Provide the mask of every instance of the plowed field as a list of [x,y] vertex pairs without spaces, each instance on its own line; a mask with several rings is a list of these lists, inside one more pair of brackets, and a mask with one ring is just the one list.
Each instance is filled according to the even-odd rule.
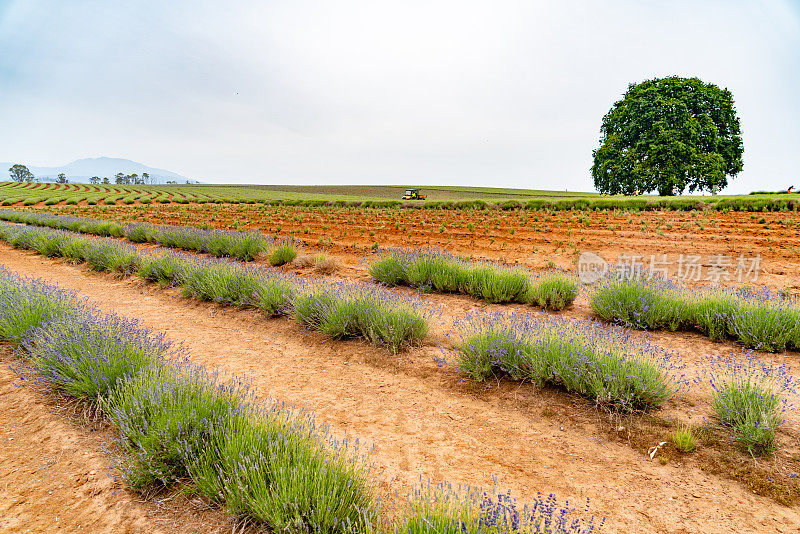
[[[339,254],[363,256],[363,252],[372,248],[433,246],[475,258],[523,264],[535,269],[551,266],[573,270],[582,252],[593,252],[612,262],[624,254],[648,265],[666,260],[671,273],[676,275],[682,254],[685,262],[695,262],[702,267],[689,273],[690,281],[717,281],[709,271],[713,264],[729,259],[730,281],[737,282],[736,265],[741,255],[750,268],[752,258],[760,257],[758,283],[784,288],[800,288],[800,215],[794,212],[760,213],[700,211],[628,212],[553,212],[489,210],[467,211],[396,209],[366,209],[283,207],[248,205],[191,205],[187,206],[117,207],[106,208],[94,206],[53,209],[54,213],[70,214],[124,221],[143,221],[163,224],[200,225],[230,229],[252,229],[271,234],[295,236],[310,247],[327,248]],[[743,277],[742,282],[753,282],[752,277]]]

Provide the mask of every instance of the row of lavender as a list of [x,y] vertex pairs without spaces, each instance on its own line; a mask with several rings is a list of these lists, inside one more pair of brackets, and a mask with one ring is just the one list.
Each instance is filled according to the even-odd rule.
[[[514,302],[529,303],[548,309],[559,310],[571,304],[579,293],[575,278],[559,271],[536,276],[522,269],[506,267],[494,264],[469,262],[440,250],[421,249],[410,251],[395,250],[386,252],[370,266],[370,273],[375,280],[388,286],[405,285],[422,290],[463,293],[491,302],[500,303]],[[6,210],[0,212],[0,220],[104,236],[124,237],[134,242],[150,242],[173,248],[203,252],[219,257],[230,257],[245,261],[249,261],[268,249],[270,265],[277,266],[291,261],[298,255],[291,242],[272,240],[261,234],[137,223],[129,225],[95,219]]]
[[315,424],[313,414],[273,401],[262,401],[242,378],[224,378],[190,362],[181,347],[132,320],[100,312],[78,296],[38,280],[23,279],[0,267],[0,335],[29,356],[30,365],[22,374],[24,378],[36,380],[95,407],[113,423],[118,433],[119,467],[127,483],[138,491],[190,481],[196,492],[226,507],[233,515],[250,517],[276,531],[342,533],[381,532],[486,532],[511,533],[564,532],[588,533],[595,530],[594,522],[574,519],[569,505],[557,506],[555,497],[539,498],[532,505],[519,508],[507,494],[488,495],[477,491],[456,492],[446,485],[422,488],[411,497],[394,522],[381,514],[372,465],[356,443],[338,441]]
[[684,374],[685,366],[677,354],[669,352],[621,327],[611,327],[592,320],[570,320],[554,316],[513,313],[471,314],[456,322],[453,365],[472,380],[479,381],[501,378],[530,382],[537,385],[552,384],[594,399],[596,403],[622,413],[657,408],[680,390],[700,384],[710,385],[712,407],[719,423],[728,429],[744,450],[753,455],[771,455],[777,449],[776,432],[784,422],[786,412],[797,408],[795,402],[800,384],[786,364],[777,365],[761,361],[754,352],[707,357],[704,368],[691,377]]
[[0,269],[0,335],[28,353],[31,363],[27,375],[96,407],[113,422],[119,433],[119,467],[127,483],[135,489],[169,486],[180,480],[192,479],[199,494],[223,504],[235,515],[246,515],[282,531],[364,532],[376,520],[377,509],[371,467],[354,444],[336,442],[322,429],[316,428],[311,415],[274,403],[258,400],[245,381],[234,378],[226,380],[188,361],[183,351],[165,338],[128,319],[99,312],[76,295],[36,280],[25,280]]
[[266,255],[271,265],[278,266],[291,261],[298,255],[293,241],[274,239],[257,232],[242,232],[192,227],[157,225],[146,223],[138,223],[126,225],[115,222],[81,217],[61,216],[44,213],[22,212],[3,210],[0,214],[0,220],[109,237],[124,237],[134,242],[140,243],[149,242],[172,248],[205,253],[217,257],[228,257],[250,262],[261,254]]
[[545,309],[560,310],[570,305],[578,295],[578,285],[575,277],[563,272],[554,271],[536,276],[524,269],[504,266],[486,262],[471,262],[438,249],[424,248],[412,250],[388,250],[371,263],[369,271],[373,279],[389,287],[404,285],[427,291],[433,290],[444,293],[463,293],[493,303],[507,303],[512,302],[538,305]]
[[[427,336],[429,310],[415,298],[372,286],[342,282],[310,283],[279,271],[218,260],[206,260],[184,254],[143,252],[134,247],[111,239],[88,238],[63,231],[0,224],[0,237],[17,247],[31,249],[48,256],[62,256],[87,263],[97,270],[135,272],[146,280],[181,287],[187,296],[238,306],[257,307],[270,317],[293,313],[298,324],[314,328],[335,339],[364,337],[394,350]],[[655,345],[634,341],[626,330],[605,327],[589,321],[571,321],[545,316],[534,317],[515,313],[490,315],[472,314],[457,323],[457,368],[472,380],[485,380],[499,375],[540,384],[553,384],[588,397],[599,404],[621,411],[647,410],[658,407],[688,381],[676,373],[681,369],[675,358]],[[787,405],[784,395],[792,386],[788,369],[754,368],[750,356],[729,366],[719,366],[710,383],[715,386],[713,402],[722,423],[730,425],[736,435],[752,451],[770,451]]]
[[[427,317],[432,311],[414,297],[373,286],[343,282],[311,283],[279,271],[219,260],[205,260],[183,254],[143,252],[133,246],[110,239],[94,239],[62,231],[2,224],[0,228],[0,236],[16,247],[34,250],[46,256],[63,256],[76,261],[86,261],[92,268],[107,271],[135,272],[145,280],[182,287],[185,296],[237,306],[257,307],[267,316],[277,316],[293,313],[298,324],[315,329],[334,339],[362,337],[395,350],[424,338],[428,331]],[[613,334],[596,329],[597,333],[578,355],[572,345],[564,350],[572,359],[556,369],[525,374],[524,379],[557,384],[594,399],[597,403],[624,410],[644,409],[658,406],[671,395],[669,366],[660,365],[664,361],[641,352],[638,357],[629,357],[624,350],[607,351]],[[516,377],[520,371],[510,371],[511,361],[519,356],[510,356],[508,351],[501,353],[505,361],[498,366],[492,363],[500,357],[497,347],[485,340],[481,345],[485,350],[480,357],[472,353],[471,342],[465,344],[465,357],[459,368],[472,379],[485,379],[488,372],[495,366]],[[515,328],[543,342],[553,333],[548,322],[541,320],[527,323],[526,328]],[[499,327],[504,322],[486,316],[484,324]],[[612,374],[607,368],[612,357],[619,372]],[[567,366],[572,370],[572,380],[565,379]],[[474,316],[472,321],[478,321],[482,316]],[[606,384],[598,385],[602,377]],[[566,339],[562,333],[556,337]]]
[[[456,323],[458,333],[456,367],[471,379],[481,381],[500,376],[542,384],[555,384],[593,399],[599,404],[621,411],[648,410],[659,406],[689,382],[677,374],[682,367],[671,354],[648,342],[634,341],[626,330],[604,327],[593,321],[566,321],[550,316],[531,317],[515,313],[507,314],[472,314]],[[673,285],[649,277],[629,278],[608,277],[591,295],[592,308],[602,319],[638,328],[696,328],[716,339],[732,337],[749,348],[771,351],[800,347],[800,311],[795,302],[765,289],[696,291],[691,298]],[[576,280],[565,273],[553,272],[535,277],[523,269],[471,262],[437,249],[389,250],[370,264],[370,275],[387,286],[406,285],[420,289],[469,294],[487,301],[531,303],[547,309],[563,309],[578,295]],[[742,358],[710,358],[710,383],[714,392],[712,403],[721,422],[725,423],[750,453],[769,453],[775,448],[775,435],[788,405],[784,394],[793,389],[793,380],[787,369],[758,363],[750,354]]]
[[94,270],[139,274],[144,280],[180,287],[186,296],[235,306],[259,308],[266,316],[282,316],[293,312],[299,324],[317,329],[333,339],[364,337],[379,345],[386,345],[396,351],[405,344],[417,342],[426,336],[428,330],[427,311],[417,298],[402,296],[374,286],[347,282],[307,281],[278,270],[217,259],[207,259],[181,253],[144,250],[115,239],[86,237],[72,232],[0,223],[0,237],[15,247],[33,250],[48,257],[63,257],[76,262],[85,262]]
[[675,282],[643,272],[635,272],[611,276],[602,280],[591,296],[591,307],[600,318],[632,328],[651,330],[696,330],[715,340],[733,339],[748,348],[768,352],[779,352],[789,349],[800,349],[800,307],[797,300],[781,293],[775,293],[764,287],[717,288],[707,287],[691,290]]
[[[737,290],[721,289],[689,291],[685,288],[648,276],[606,279],[592,295],[591,304],[595,313],[603,319],[635,328],[658,329],[697,329],[713,339],[734,338],[748,348],[773,352],[800,347],[800,309],[795,301],[766,290]],[[387,251],[369,266],[372,278],[388,286],[406,285],[423,290],[466,293],[490,302],[509,302],[532,303],[547,309],[563,309],[574,300],[578,293],[577,282],[565,273],[550,273],[534,278],[527,271],[488,264],[475,264],[438,250],[421,249],[412,251]],[[0,211],[0,220],[57,228],[105,236],[124,236],[135,242],[154,242],[170,247],[250,260],[270,246],[266,237],[260,234],[141,224],[125,226],[109,221],[26,212]],[[293,260],[297,252],[290,243],[272,243],[271,264],[278,265]]]

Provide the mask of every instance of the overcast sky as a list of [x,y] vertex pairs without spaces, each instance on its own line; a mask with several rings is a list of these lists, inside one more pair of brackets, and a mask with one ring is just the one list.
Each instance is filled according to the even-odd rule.
[[163,1],[0,0],[0,160],[41,166],[64,164],[81,157],[123,157],[205,181],[272,184],[415,183],[582,190],[592,190],[591,151],[598,146],[601,119],[630,83],[665,75],[697,76],[732,91],[743,129],[745,170],[731,183],[728,193],[800,184],[800,2],[768,1],[482,1],[237,1],[233,2]]

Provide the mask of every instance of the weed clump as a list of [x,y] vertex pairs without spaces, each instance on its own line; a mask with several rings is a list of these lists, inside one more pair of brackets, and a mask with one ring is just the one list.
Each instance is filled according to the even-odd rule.
[[679,452],[686,453],[694,451],[697,447],[697,443],[695,438],[692,433],[692,429],[689,427],[681,427],[676,430],[673,440],[676,448]]
[[297,256],[297,250],[291,244],[283,244],[276,247],[271,253],[269,257],[269,263],[273,266],[280,266],[292,262]]

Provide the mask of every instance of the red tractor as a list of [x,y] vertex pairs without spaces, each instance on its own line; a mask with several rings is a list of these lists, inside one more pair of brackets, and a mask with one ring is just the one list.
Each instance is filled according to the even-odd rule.
[[428,196],[420,194],[420,189],[407,189],[401,200],[425,200]]

